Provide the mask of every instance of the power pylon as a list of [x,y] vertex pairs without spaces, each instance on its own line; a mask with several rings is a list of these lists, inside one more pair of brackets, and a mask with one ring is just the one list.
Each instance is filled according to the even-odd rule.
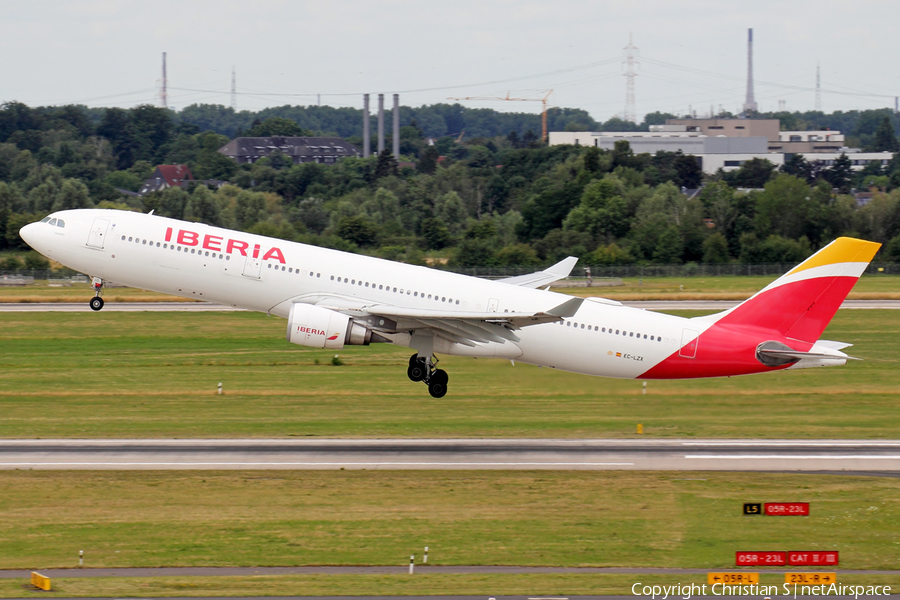
[[629,34],[629,44],[623,49],[625,53],[625,59],[622,64],[625,65],[626,89],[626,101],[624,115],[624,120],[634,122],[636,122],[636,111],[635,92],[634,77],[638,76],[635,70],[635,66],[641,64],[636,59],[638,48],[633,45],[631,32]]

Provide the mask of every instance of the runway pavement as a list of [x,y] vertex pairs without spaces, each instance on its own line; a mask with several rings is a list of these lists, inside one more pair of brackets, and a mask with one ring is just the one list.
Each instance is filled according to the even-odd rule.
[[[245,310],[234,306],[203,302],[107,302],[102,310],[116,312],[224,312]],[[661,300],[657,301],[624,301],[623,305],[650,310],[725,310],[737,305],[739,301],[676,301]],[[0,303],[0,312],[92,312],[88,305],[86,297],[85,302],[77,303]],[[840,308],[846,309],[900,309],[900,300],[846,300]]]
[[193,470],[216,469],[245,470],[287,469],[452,470],[650,470],[677,471],[789,471],[871,474],[900,474],[900,440],[749,440],[625,439],[619,440],[443,439],[330,439],[296,440],[266,439],[56,440],[0,439],[0,469],[111,470]]

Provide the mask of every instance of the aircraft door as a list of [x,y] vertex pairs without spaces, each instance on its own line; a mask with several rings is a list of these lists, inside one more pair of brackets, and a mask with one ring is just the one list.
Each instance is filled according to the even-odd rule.
[[679,356],[686,358],[695,359],[699,338],[699,331],[688,329],[683,330],[681,347],[679,351]]
[[247,256],[243,269],[242,275],[246,276],[246,277],[259,279],[260,278],[262,259]]
[[95,218],[91,227],[86,245],[90,247],[101,249],[103,248],[107,231],[109,224],[109,220],[100,218]]
[[491,298],[489,301],[488,305],[487,312],[497,312],[499,303],[497,299]]

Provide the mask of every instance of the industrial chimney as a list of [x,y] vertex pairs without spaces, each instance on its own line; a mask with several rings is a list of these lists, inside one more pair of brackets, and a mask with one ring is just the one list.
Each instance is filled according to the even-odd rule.
[[367,159],[370,155],[370,117],[369,98],[369,94],[364,94],[363,127],[363,157]]
[[743,111],[745,115],[750,112],[755,112],[758,110],[758,106],[755,100],[753,78],[753,30],[751,27],[748,31],[748,61],[747,84],[746,100],[743,106]]
[[393,156],[399,161],[400,156],[399,115],[399,94],[393,94],[393,133],[392,137],[393,147]]
[[384,115],[384,94],[378,94],[377,135],[377,150],[379,154],[385,149]]

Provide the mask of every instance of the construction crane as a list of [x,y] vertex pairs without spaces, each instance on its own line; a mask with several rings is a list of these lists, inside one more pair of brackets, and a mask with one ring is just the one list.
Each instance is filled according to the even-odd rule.
[[504,97],[451,97],[446,99],[455,101],[478,100],[522,101],[538,101],[542,103],[542,140],[546,143],[548,134],[547,129],[547,109],[549,96],[553,93],[553,89],[543,90],[537,92],[545,95],[541,98],[522,98],[510,97],[510,92]]

